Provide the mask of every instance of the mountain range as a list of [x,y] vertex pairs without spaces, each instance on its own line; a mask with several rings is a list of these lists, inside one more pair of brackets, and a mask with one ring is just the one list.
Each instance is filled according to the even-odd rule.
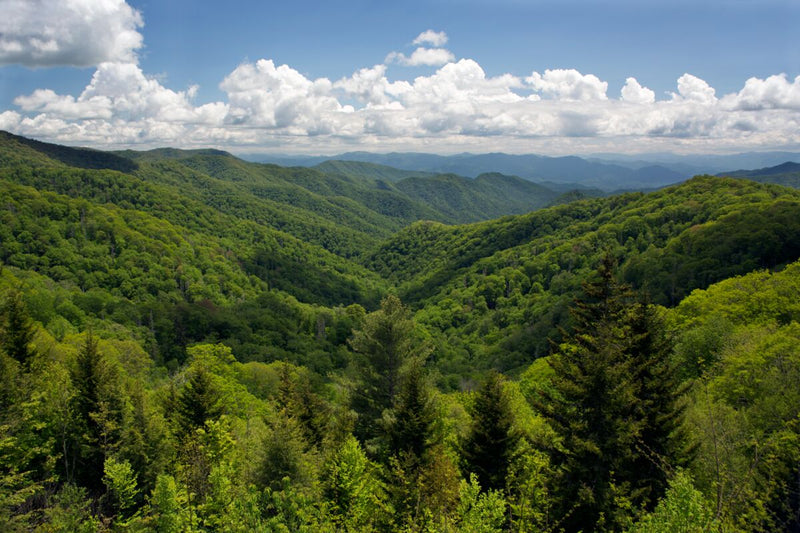
[[559,157],[549,157],[536,155],[513,155],[500,153],[480,154],[466,153],[446,156],[421,153],[392,153],[382,154],[363,152],[351,152],[330,156],[268,156],[251,155],[247,158],[288,166],[304,166],[311,167],[331,161],[364,162],[425,173],[451,173],[467,177],[475,177],[483,173],[494,172],[518,176],[538,183],[548,182],[595,188],[608,192],[624,190],[650,190],[685,180],[694,175],[706,173],[717,173],[733,168],[750,168],[776,165],[785,161],[800,160],[800,153],[778,152],[725,155],[691,156],[679,156],[671,154],[651,154],[647,156],[628,157],[619,155],[599,156],[584,158],[575,156]]

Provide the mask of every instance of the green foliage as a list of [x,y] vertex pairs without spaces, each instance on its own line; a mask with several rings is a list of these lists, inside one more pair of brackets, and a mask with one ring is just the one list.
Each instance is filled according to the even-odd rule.
[[459,494],[459,501],[456,513],[456,526],[458,531],[465,533],[489,533],[500,532],[504,530],[503,526],[505,518],[506,504],[501,492],[492,490],[486,492],[482,492],[476,476],[471,474],[468,482],[462,479]]
[[5,353],[27,368],[34,354],[31,345],[34,335],[34,330],[32,322],[27,312],[21,295],[17,290],[7,295],[0,316],[0,346]]
[[138,492],[136,476],[129,462],[125,461],[119,461],[113,457],[108,457],[105,462],[104,467],[104,471],[103,482],[106,487],[106,495],[111,511],[111,516],[119,514],[123,516],[132,508],[136,505],[136,500],[138,496]]
[[178,398],[176,414],[178,423],[183,435],[191,436],[197,428],[202,428],[208,420],[216,420],[222,413],[220,394],[214,383],[211,373],[202,366],[198,366],[193,371]]
[[174,479],[171,475],[161,474],[158,477],[150,499],[150,508],[154,519],[152,523],[154,531],[161,533],[177,533],[184,530],[185,526],[182,506],[187,502],[181,500],[179,491]]
[[519,439],[513,428],[513,414],[503,388],[503,380],[501,375],[491,371],[477,392],[473,405],[472,422],[469,434],[461,447],[465,472],[476,475],[480,485],[488,490],[503,491],[506,487],[509,470]]
[[619,530],[639,507],[648,505],[661,495],[665,484],[663,470],[672,460],[669,438],[681,418],[676,404],[677,394],[667,358],[670,352],[661,343],[655,322],[647,307],[635,302],[629,288],[616,282],[613,271],[614,261],[607,255],[598,268],[597,278],[584,286],[584,298],[576,301],[573,313],[576,321],[575,333],[550,360],[554,373],[551,390],[543,389],[543,398],[534,402],[559,436],[559,445],[550,445],[550,454],[559,474],[556,487],[562,526],[569,531],[587,530]]
[[66,484],[53,499],[52,505],[45,512],[44,522],[37,530],[46,533],[93,533],[100,530],[100,521],[92,515],[89,508],[90,502],[86,497],[86,490],[71,484]]
[[385,501],[385,491],[380,481],[376,476],[377,466],[369,460],[356,439],[352,436],[347,438],[338,450],[324,463],[321,477],[322,483],[322,496],[326,506],[325,511],[337,529],[346,531],[371,530],[386,520],[387,507]]
[[353,396],[352,407],[358,414],[355,430],[356,436],[363,442],[369,443],[383,433],[382,422],[385,411],[393,408],[401,386],[401,371],[406,362],[416,358],[424,358],[430,351],[429,347],[415,335],[415,325],[408,310],[396,296],[390,295],[383,299],[379,310],[366,316],[360,329],[354,332],[349,344],[359,357],[357,361],[358,380]]
[[[21,531],[455,531],[692,530],[795,531],[798,527],[797,465],[800,460],[800,263],[800,194],[787,188],[703,176],[661,191],[578,201],[525,214],[462,226],[440,224],[526,210],[548,194],[527,182],[491,174],[469,181],[453,176],[411,176],[381,168],[291,169],[243,162],[223,152],[163,150],[112,154],[48,145],[0,133],[0,295],[4,295],[0,342],[0,530]],[[638,300],[622,281],[644,290],[667,310]],[[619,280],[607,262],[594,274],[605,255],[619,258]]]
[[670,481],[669,486],[666,493],[653,512],[646,515],[629,529],[629,533],[671,533],[675,532],[690,533],[701,533],[718,529],[720,525],[713,520],[712,512],[703,496],[693,485],[691,475],[679,470]]

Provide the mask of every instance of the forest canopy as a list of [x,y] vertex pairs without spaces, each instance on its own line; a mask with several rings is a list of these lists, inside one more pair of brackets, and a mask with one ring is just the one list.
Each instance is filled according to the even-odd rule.
[[306,169],[248,163],[219,151],[101,152],[58,146],[1,134],[0,156],[0,531],[796,531],[800,526],[800,303],[800,193],[790,188],[740,179],[703,176],[661,190],[592,198],[564,197],[518,178],[490,174],[471,179],[338,164]]

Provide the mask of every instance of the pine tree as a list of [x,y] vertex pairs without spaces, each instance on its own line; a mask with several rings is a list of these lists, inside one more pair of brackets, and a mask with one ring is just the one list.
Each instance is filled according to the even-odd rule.
[[682,422],[685,409],[679,399],[685,394],[687,386],[680,381],[676,367],[670,360],[672,346],[666,334],[663,320],[652,305],[644,301],[637,303],[630,314],[630,325],[632,342],[631,355],[634,360],[635,370],[634,378],[639,386],[637,416],[643,421],[636,443],[637,456],[635,469],[637,476],[634,485],[648,509],[652,509],[668,487],[668,475],[694,455],[694,449],[683,429]]
[[473,410],[473,418],[469,433],[461,447],[464,464],[465,478],[471,473],[476,475],[481,488],[488,490],[504,490],[506,486],[506,477],[519,439],[513,430],[513,415],[507,398],[503,390],[503,376],[496,372],[491,372],[486,378],[476,394]]
[[435,429],[436,417],[422,360],[414,359],[403,369],[400,386],[394,407],[385,423],[386,457],[396,456],[402,457],[407,466],[420,467],[426,459],[427,451],[435,442]]

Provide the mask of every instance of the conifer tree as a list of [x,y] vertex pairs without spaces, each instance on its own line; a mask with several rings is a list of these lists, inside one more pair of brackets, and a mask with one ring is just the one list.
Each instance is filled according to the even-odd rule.
[[76,479],[91,492],[96,493],[102,489],[102,483],[105,459],[118,448],[125,421],[125,414],[123,392],[119,386],[119,377],[113,366],[107,363],[98,349],[97,343],[91,331],[87,333],[85,343],[78,355],[72,378],[76,391],[74,398],[78,435]]
[[633,485],[648,509],[652,509],[668,488],[668,476],[676,467],[683,466],[694,454],[694,447],[683,430],[682,422],[685,408],[680,402],[680,398],[685,394],[687,386],[680,381],[676,367],[670,359],[672,345],[667,337],[662,319],[651,304],[644,301],[637,303],[630,314],[631,356],[634,360],[635,372],[633,377],[639,386],[637,415],[642,422],[636,444],[637,456],[635,470],[638,476]]
[[222,413],[222,408],[220,400],[220,394],[213,382],[211,374],[201,366],[197,366],[193,370],[189,379],[177,399],[176,411],[179,428],[184,436],[191,435],[195,429],[203,427],[207,420],[218,418]]
[[400,386],[394,407],[385,423],[386,456],[402,456],[407,467],[413,465],[419,468],[427,458],[426,453],[434,443],[436,416],[433,406],[429,388],[425,378],[423,362],[417,358],[408,363],[402,374]]
[[473,410],[473,418],[469,433],[461,447],[466,477],[471,473],[475,474],[481,488],[485,490],[504,490],[506,486],[506,479],[513,455],[519,440],[513,429],[513,415],[503,388],[503,376],[493,371],[486,378],[476,394]]
[[0,345],[7,355],[18,361],[25,369],[30,365],[30,361],[34,354],[31,344],[35,333],[33,323],[27,312],[21,293],[13,290],[6,298],[2,314],[2,331],[0,331]]
[[361,329],[354,331],[350,344],[358,356],[357,362],[358,382],[353,394],[352,407],[358,415],[354,430],[356,436],[370,451],[375,452],[374,440],[383,432],[383,415],[385,411],[393,408],[401,385],[401,369],[408,360],[415,357],[426,357],[430,350],[426,344],[418,341],[414,336],[415,325],[408,310],[395,295],[390,295],[383,299],[379,310],[366,316]]
[[636,479],[637,454],[635,445],[643,424],[637,405],[639,388],[635,378],[637,361],[631,356],[631,330],[626,324],[626,316],[634,296],[627,286],[618,284],[613,275],[614,260],[606,256],[598,269],[598,278],[584,284],[584,298],[576,301],[573,310],[575,332],[549,360],[555,373],[552,391],[544,391],[536,406],[561,438],[562,444],[549,450],[554,464],[560,467],[556,490],[562,519],[558,525],[567,531],[616,530],[627,519],[626,510],[640,503],[632,492]]

